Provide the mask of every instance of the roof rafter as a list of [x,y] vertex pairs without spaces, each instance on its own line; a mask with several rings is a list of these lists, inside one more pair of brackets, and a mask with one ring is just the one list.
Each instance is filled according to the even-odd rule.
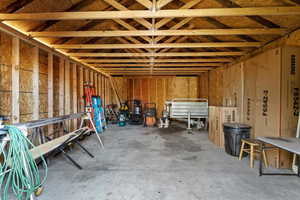
[[[87,6],[93,3],[96,0],[82,0],[72,6],[66,10],[64,11],[67,12],[74,11],[78,11]],[[61,21],[59,20],[50,20],[52,21],[47,21],[40,25],[30,30],[31,31],[43,31],[58,23],[59,22]]]
[[[255,16],[245,16],[248,18],[260,24],[269,28],[280,28],[280,26],[276,24],[271,21],[264,18],[263,17],[254,15]],[[216,1],[225,7],[232,8],[241,8],[241,6],[234,2],[230,0],[214,0]]]
[[21,9],[27,5],[33,2],[35,0],[18,0],[16,1],[15,1],[10,4],[4,9],[0,12],[13,13]]

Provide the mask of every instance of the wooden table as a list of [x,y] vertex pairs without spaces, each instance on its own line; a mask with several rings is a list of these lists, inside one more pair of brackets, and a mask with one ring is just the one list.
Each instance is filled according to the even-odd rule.
[[261,150],[264,150],[268,148],[269,147],[265,147],[265,144],[270,144],[274,146],[275,147],[288,151],[297,155],[298,159],[298,169],[297,173],[267,173],[263,172],[262,155],[261,155],[259,167],[259,174],[260,176],[265,175],[295,175],[299,177],[300,177],[300,165],[299,167],[300,161],[300,139],[298,138],[291,138],[271,137],[259,137],[258,140],[262,142],[261,146]]

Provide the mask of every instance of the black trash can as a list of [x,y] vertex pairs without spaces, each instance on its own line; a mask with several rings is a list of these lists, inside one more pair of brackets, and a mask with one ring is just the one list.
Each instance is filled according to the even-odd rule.
[[223,127],[225,142],[225,151],[230,155],[235,156],[239,156],[241,143],[241,139],[248,138],[250,138],[250,131],[251,127],[249,125],[237,123],[225,123],[224,122]]

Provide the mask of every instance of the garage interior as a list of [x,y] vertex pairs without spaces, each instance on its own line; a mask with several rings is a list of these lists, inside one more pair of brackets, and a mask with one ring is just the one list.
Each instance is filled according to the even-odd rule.
[[40,0],[2,0],[0,4],[0,140],[1,147],[0,166],[0,199],[34,199],[49,200],[57,199],[156,200],[186,199],[190,200],[221,199],[299,199],[300,127],[299,119],[300,77],[300,0],[87,0],[70,0],[62,1]]

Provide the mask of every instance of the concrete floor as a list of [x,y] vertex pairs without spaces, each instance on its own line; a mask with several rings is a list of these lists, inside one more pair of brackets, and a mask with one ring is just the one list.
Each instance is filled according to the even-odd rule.
[[97,157],[92,159],[76,148],[69,154],[83,166],[84,170],[78,170],[62,157],[52,158],[49,168],[49,176],[46,183],[44,192],[38,199],[43,200],[143,200],[226,200],[252,200],[281,199],[290,200],[300,198],[300,179],[296,177],[278,176],[267,176],[259,177],[257,169],[249,169],[247,157],[241,161],[224,153],[224,150],[216,148],[210,143],[206,132],[195,131],[194,134],[187,134],[184,128],[178,126],[168,129],[146,128],[139,126],[127,126],[122,128],[115,126],[108,129],[102,137],[105,144],[105,150],[100,150],[95,134],[81,142]]

